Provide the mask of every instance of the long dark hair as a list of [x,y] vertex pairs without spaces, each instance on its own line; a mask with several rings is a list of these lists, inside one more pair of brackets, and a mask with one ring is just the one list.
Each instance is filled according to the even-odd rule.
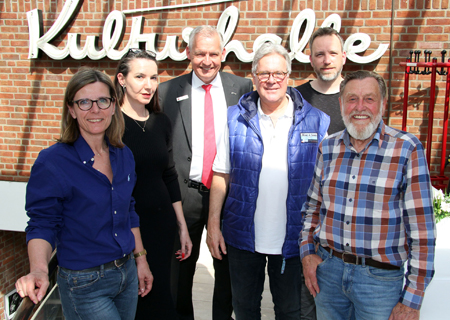
[[[131,48],[127,54],[121,59],[117,67],[114,80],[114,83],[118,98],[118,105],[122,107],[123,103],[125,94],[125,90],[120,84],[118,80],[117,76],[120,72],[126,78],[130,70],[130,62],[135,59],[147,59],[155,62],[158,68],[158,63],[156,59],[156,54],[151,51],[138,49],[136,48]],[[145,106],[149,111],[153,113],[157,113],[161,112],[161,108],[159,104],[158,94],[158,90],[156,90],[150,102]]]

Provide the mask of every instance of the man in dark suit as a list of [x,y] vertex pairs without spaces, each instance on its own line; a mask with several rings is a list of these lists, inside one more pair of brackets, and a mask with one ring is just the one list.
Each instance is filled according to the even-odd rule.
[[[209,204],[209,189],[212,176],[212,162],[203,157],[214,158],[216,144],[226,127],[227,107],[237,104],[241,96],[246,93],[252,91],[253,86],[251,80],[242,78],[231,74],[220,72],[222,58],[225,53],[222,36],[215,28],[208,26],[202,26],[196,28],[192,31],[186,51],[188,59],[191,60],[193,72],[176,78],[161,84],[158,89],[160,102],[164,112],[168,115],[172,122],[173,128],[173,151],[182,195],[183,209],[193,246],[191,256],[185,261],[174,263],[172,270],[174,283],[173,288],[176,299],[177,311],[181,319],[194,319],[192,300],[192,284],[199,253],[202,234],[207,223]],[[213,320],[229,320],[232,314],[231,291],[227,259],[225,255],[221,260],[214,258],[215,282],[213,301]],[[211,135],[213,142],[213,152],[206,141]],[[206,113],[209,107],[214,111],[210,114]],[[211,130],[212,134],[204,134],[205,130]]]

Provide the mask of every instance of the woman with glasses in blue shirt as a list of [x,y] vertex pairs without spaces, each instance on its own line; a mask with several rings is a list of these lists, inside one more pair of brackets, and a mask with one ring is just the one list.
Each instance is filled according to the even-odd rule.
[[61,133],[58,143],[41,151],[33,166],[27,187],[26,208],[30,220],[26,229],[31,272],[17,281],[16,288],[21,297],[28,296],[35,303],[41,301],[48,287],[48,264],[53,249],[57,248],[57,256],[59,267],[57,280],[65,319],[105,319],[134,320],[138,295],[145,296],[151,290],[153,278],[147,263],[139,229],[139,219],[134,209],[133,189],[136,181],[134,160],[131,152],[122,142],[124,120],[117,104],[117,98],[112,81],[105,73],[89,68],[83,68],[72,77],[66,88],[63,105]]
[[173,160],[172,145],[172,127],[169,119],[160,109],[157,92],[158,82],[158,70],[155,52],[137,49],[130,49],[118,64],[114,81],[118,98],[118,102],[124,115],[125,123],[125,132],[122,140],[132,150],[136,163],[137,182],[133,195],[136,201],[136,211],[140,218],[143,243],[148,252],[147,259],[154,276],[153,288],[149,295],[139,298],[136,319],[162,319],[167,320],[178,319],[171,294],[170,277],[172,259],[177,233],[181,243],[181,247],[177,253],[177,258],[181,261],[186,259],[190,256],[192,245],[182,209],[180,189],[178,183],[178,177]]

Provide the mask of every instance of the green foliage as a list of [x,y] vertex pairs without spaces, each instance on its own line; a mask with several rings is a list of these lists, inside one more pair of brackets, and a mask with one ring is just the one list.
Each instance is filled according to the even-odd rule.
[[436,223],[437,223],[444,218],[449,217],[450,217],[450,195],[446,195],[441,191],[443,190],[438,190],[433,188],[433,201],[434,211]]

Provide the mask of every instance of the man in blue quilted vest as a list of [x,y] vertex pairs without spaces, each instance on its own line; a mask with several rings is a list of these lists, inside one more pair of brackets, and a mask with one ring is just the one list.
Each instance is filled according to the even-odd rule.
[[[214,174],[211,187],[207,242],[213,257],[221,259],[223,254],[228,254],[233,298],[233,306],[237,320],[261,319],[261,299],[264,286],[266,262],[276,318],[281,320],[300,319],[301,269],[298,240],[302,225],[301,209],[311,182],[319,144],[326,135],[330,121],[327,115],[311,106],[298,91],[288,86],[288,81],[291,70],[291,60],[287,52],[282,46],[267,42],[256,51],[252,67],[253,80],[256,90],[242,96],[238,104],[229,108],[227,126],[218,148],[213,168]],[[223,208],[223,226],[221,231],[220,222]]]

